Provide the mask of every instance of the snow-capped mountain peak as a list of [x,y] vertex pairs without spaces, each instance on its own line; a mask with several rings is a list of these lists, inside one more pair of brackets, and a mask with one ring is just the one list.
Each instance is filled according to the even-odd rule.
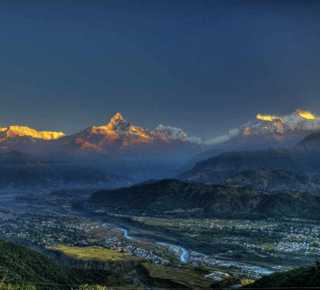
[[1,140],[4,139],[15,137],[19,137],[28,136],[36,139],[49,140],[57,139],[65,135],[64,133],[60,132],[36,131],[38,130],[23,126],[10,126],[7,128],[0,128],[0,132],[1,132],[0,136]]
[[110,123],[115,123],[119,121],[125,121],[123,117],[120,113],[117,113],[111,118]]
[[169,126],[164,126],[160,124],[155,130],[155,132],[159,134],[168,139],[175,140],[179,139],[182,140],[186,140],[187,136],[187,135],[182,129]]
[[119,134],[124,134],[128,132],[132,126],[131,124],[124,119],[120,113],[116,113],[111,119],[107,126],[103,126],[109,131],[114,131]]
[[108,124],[104,126],[93,126],[87,129],[80,131],[86,134],[88,133],[93,134],[102,134],[107,135],[105,134],[114,135],[121,135],[125,134],[129,131],[132,126],[131,124],[124,119],[120,113],[116,113],[110,120]]
[[255,143],[290,142],[294,143],[299,141],[309,134],[316,131],[320,130],[320,118],[305,110],[298,109],[291,114],[284,116],[267,115],[257,114],[255,120],[242,126],[238,129],[232,130],[225,135],[208,140],[205,144],[212,145],[219,144],[231,141],[234,143]]
[[278,132],[282,133],[289,130],[316,130],[320,129],[320,118],[313,115],[311,112],[299,109],[289,115],[280,117],[276,116],[267,116],[269,115],[264,116],[260,114],[256,115],[258,120],[266,121],[268,126],[272,126],[272,125],[276,127]]

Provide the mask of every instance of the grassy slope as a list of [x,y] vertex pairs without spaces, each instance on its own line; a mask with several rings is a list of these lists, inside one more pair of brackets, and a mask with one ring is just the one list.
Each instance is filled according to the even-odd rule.
[[[146,263],[141,264],[144,270],[137,276],[145,279],[151,286],[163,289],[175,287],[194,289],[202,289],[207,288],[212,284],[213,280],[204,278],[202,274],[195,271],[193,267],[189,265],[184,265],[179,268],[177,267],[158,265],[145,262]],[[71,257],[83,260],[107,261],[142,261],[142,259],[136,258],[126,254],[117,253],[117,252],[100,247],[95,246],[82,248],[80,247],[59,246],[54,249],[60,251]],[[140,275],[144,272],[144,275]]]
[[[144,266],[148,272],[149,278],[152,282],[152,284],[156,286],[162,281],[163,286],[166,280],[169,287],[175,287],[175,285],[181,285],[180,288],[195,289],[208,289],[212,285],[214,281],[208,278],[204,278],[204,273],[196,272],[192,266],[188,265],[183,265],[180,267],[163,266],[152,264],[144,264]],[[172,283],[170,286],[170,282]]]
[[0,241],[0,280],[4,277],[6,277],[6,283],[21,283],[26,282],[31,284],[33,283],[37,283],[37,289],[71,289],[71,285],[79,285],[87,283],[92,284],[97,284],[109,286],[113,286],[115,285],[122,286],[126,285],[126,281],[122,276],[98,269],[86,269],[66,267],[62,266],[51,259],[37,252],[20,245],[5,241]]

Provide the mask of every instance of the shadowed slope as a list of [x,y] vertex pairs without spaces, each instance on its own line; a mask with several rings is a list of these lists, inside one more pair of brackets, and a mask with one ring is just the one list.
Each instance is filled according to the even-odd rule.
[[308,289],[305,287],[309,287],[313,288],[318,289],[320,282],[320,266],[317,262],[317,265],[309,267],[303,267],[289,271],[281,273],[276,273],[271,275],[265,276],[254,282],[254,283],[241,288],[242,289],[252,288],[253,289],[262,288],[260,289],[266,288],[270,289],[271,288],[285,288],[285,287],[293,289],[297,287],[304,289]]
[[320,218],[320,197],[308,194],[295,194],[284,192],[278,192],[270,193],[242,187],[229,187],[218,185],[207,185],[199,183],[187,183],[176,180],[165,179],[160,181],[151,182],[129,187],[106,191],[104,190],[94,193],[89,200],[89,203],[105,207],[112,211],[137,214],[147,213],[150,215],[162,215],[167,213],[188,215],[198,217],[231,217],[235,218],[239,217],[255,217],[278,216]]
[[0,279],[6,276],[6,283],[12,282],[13,283],[17,282],[36,283],[36,289],[71,289],[73,286],[87,283],[90,284],[97,284],[109,286],[123,286],[126,284],[124,278],[120,276],[104,270],[75,268],[62,266],[51,259],[37,252],[20,245],[5,241],[0,241]]

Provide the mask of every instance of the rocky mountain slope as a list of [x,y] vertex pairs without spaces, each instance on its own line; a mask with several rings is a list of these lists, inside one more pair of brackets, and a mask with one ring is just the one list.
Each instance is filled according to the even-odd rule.
[[320,218],[320,197],[309,194],[296,194],[285,192],[268,192],[242,187],[228,187],[219,185],[195,183],[187,183],[176,180],[167,179],[159,181],[145,183],[129,187],[106,191],[104,190],[92,194],[86,206],[105,206],[108,210],[130,214],[166,215],[179,216],[239,218],[270,217],[291,217]]

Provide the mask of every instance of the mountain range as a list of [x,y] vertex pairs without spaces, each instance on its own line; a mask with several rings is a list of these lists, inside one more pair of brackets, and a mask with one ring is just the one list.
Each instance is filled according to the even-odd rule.
[[61,132],[41,132],[22,126],[11,126],[7,128],[0,128],[0,151],[5,152],[13,150],[20,150],[25,152],[34,153],[49,154],[53,156],[61,155],[74,156],[82,156],[103,155],[111,157],[114,156],[142,156],[145,158],[152,156],[172,155],[179,151],[181,155],[186,154],[197,154],[201,148],[193,142],[194,138],[189,140],[189,138],[183,130],[172,127],[159,125],[155,130],[141,128],[133,125],[125,120],[119,112],[113,116],[108,124],[104,126],[94,126],[84,129],[79,132],[70,135],[66,135]]
[[294,145],[308,135],[319,130],[320,130],[320,118],[315,116],[310,112],[298,109],[291,114],[284,116],[265,115],[257,114],[255,120],[236,129],[230,131],[226,134],[217,138],[212,138],[206,142],[207,145],[235,147],[239,147],[250,146],[252,150],[254,146],[257,149],[259,145],[265,147],[291,146]]
[[140,155],[150,156],[177,150],[196,150],[197,146],[187,140],[187,135],[180,129],[170,127],[158,126],[155,130],[145,129],[135,126],[128,122],[117,112],[106,126],[102,126],[98,127],[94,126],[83,130],[77,133],[71,135],[65,136],[53,141],[54,148],[61,152],[72,155],[91,154],[101,154],[115,156],[123,155],[130,156]]
[[160,125],[153,130],[135,126],[124,119],[120,113],[115,114],[106,126],[92,126],[73,134],[67,135],[62,132],[42,132],[23,126],[10,126],[6,128],[0,128],[0,151],[5,152],[13,150],[20,150],[25,152],[42,154],[76,156],[102,155],[115,157],[158,158],[166,157],[184,160],[189,159],[199,153],[197,161],[231,150],[258,149],[269,147],[291,146],[297,143],[305,137],[320,130],[320,119],[308,111],[297,110],[293,113],[282,117],[257,114],[255,120],[220,137],[207,140],[199,137],[190,137],[181,129],[169,126]]

